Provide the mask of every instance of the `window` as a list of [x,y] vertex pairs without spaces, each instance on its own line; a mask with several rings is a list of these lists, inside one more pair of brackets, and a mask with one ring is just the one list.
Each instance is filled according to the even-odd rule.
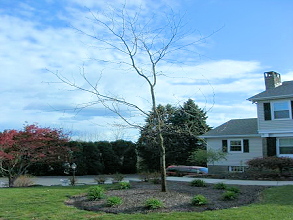
[[280,156],[292,156],[293,158],[293,138],[279,138],[278,141],[278,152]]
[[245,171],[246,167],[244,166],[229,166],[229,172],[240,172],[240,173]]
[[229,150],[233,152],[241,152],[242,150],[242,140],[230,140],[230,146]]
[[273,105],[273,113],[274,119],[286,119],[290,118],[290,113],[289,102],[287,101],[283,101],[285,102],[274,102]]
[[223,152],[227,152],[227,151],[224,151],[224,149],[226,150],[228,148],[228,152],[230,152],[231,153],[235,152],[242,153],[249,153],[249,139],[231,139],[229,140],[222,140],[222,146]]

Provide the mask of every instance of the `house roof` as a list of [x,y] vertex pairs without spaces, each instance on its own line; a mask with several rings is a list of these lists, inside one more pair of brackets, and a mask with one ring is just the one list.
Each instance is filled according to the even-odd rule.
[[249,98],[248,99],[249,101],[253,101],[254,102],[260,100],[275,99],[282,98],[293,97],[293,81],[285,81],[279,86],[275,88],[267,90]]
[[247,119],[233,119],[219,126],[204,134],[199,137],[203,138],[223,137],[244,136],[259,136],[258,131],[257,118],[249,118]]

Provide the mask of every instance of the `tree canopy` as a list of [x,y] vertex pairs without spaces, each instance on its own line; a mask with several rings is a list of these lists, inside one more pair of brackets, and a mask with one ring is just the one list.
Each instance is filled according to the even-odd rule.
[[[159,105],[157,108],[162,122],[162,131],[166,148],[166,165],[177,164],[189,164],[188,158],[194,150],[203,148],[204,147],[198,144],[198,136],[206,132],[211,129],[206,122],[207,117],[206,112],[197,106],[192,99],[188,99],[182,106],[176,107],[169,104],[165,106]],[[152,170],[159,170],[159,163],[157,163],[159,155],[157,154],[158,144],[157,137],[155,131],[156,122],[154,121],[153,112],[151,112],[149,117],[146,118],[146,123],[141,131],[139,140],[138,141],[138,152],[141,160],[140,165],[143,169]]]

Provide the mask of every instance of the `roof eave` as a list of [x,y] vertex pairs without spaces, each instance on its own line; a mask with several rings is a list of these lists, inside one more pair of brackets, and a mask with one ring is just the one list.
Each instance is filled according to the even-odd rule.
[[253,97],[246,99],[253,102],[264,100],[275,99],[289,98],[292,98],[293,96],[293,94],[287,94],[289,95],[270,96],[266,97],[254,98]]
[[261,134],[249,134],[245,135],[241,134],[236,134],[238,135],[219,135],[207,136],[203,135],[198,137],[201,138],[223,138],[238,137],[261,137]]

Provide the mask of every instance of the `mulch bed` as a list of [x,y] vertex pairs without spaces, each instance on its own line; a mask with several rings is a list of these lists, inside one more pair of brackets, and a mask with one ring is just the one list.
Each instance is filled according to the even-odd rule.
[[[259,201],[261,191],[269,187],[263,186],[250,186],[236,185],[240,190],[239,198],[231,201],[223,201],[221,195],[226,191],[215,189],[213,184],[207,184],[207,187],[194,187],[190,185],[190,183],[185,182],[167,181],[168,192],[160,192],[160,184],[156,184],[145,182],[131,182],[131,188],[126,190],[110,190],[106,192],[107,197],[113,196],[117,196],[123,199],[123,204],[117,207],[108,207],[105,205],[106,199],[95,201],[89,201],[85,195],[74,196],[65,202],[68,205],[72,205],[80,209],[99,212],[114,213],[138,213],[161,212],[200,212],[208,210],[213,210],[233,208],[250,204]],[[157,198],[164,202],[164,208],[160,208],[155,210],[149,210],[144,207],[145,201],[150,198]],[[204,195],[208,200],[208,204],[201,206],[192,206],[191,201],[192,197],[199,194]]]

